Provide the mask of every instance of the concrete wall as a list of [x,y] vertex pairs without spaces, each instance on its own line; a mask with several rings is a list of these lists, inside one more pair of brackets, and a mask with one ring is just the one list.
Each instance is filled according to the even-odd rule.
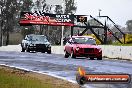
[[20,44],[18,45],[12,45],[4,46],[0,47],[0,51],[20,51],[21,53],[21,45]]
[[[115,58],[126,59],[131,59],[132,61],[132,46],[119,46],[105,45],[100,45],[100,48],[101,46],[103,53],[102,51],[103,56],[111,58]],[[52,49],[53,53],[62,54],[64,54],[64,49],[63,51],[64,47],[63,48],[59,46],[56,46],[52,47]]]
[[[130,60],[131,59],[132,61],[132,46],[119,46],[105,45],[100,45],[101,49],[102,47],[103,52],[103,56],[105,56],[111,58],[116,58],[125,59],[129,59]],[[4,46],[0,47],[0,51],[17,51],[21,52],[21,46],[19,45],[11,45],[7,46]],[[59,54],[64,54],[64,47],[58,46],[52,46],[52,53]]]
[[130,59],[132,60],[132,46],[119,46],[105,45],[101,45],[100,47],[102,48],[103,52],[103,56],[106,56],[112,58],[117,58]]

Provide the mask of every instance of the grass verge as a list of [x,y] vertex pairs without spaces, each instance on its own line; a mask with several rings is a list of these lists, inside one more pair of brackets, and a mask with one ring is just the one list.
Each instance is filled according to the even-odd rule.
[[31,72],[29,72],[22,70],[14,68],[12,68],[4,66],[0,66],[0,88],[79,88],[79,85],[75,84],[73,84],[69,82],[59,79],[45,75],[37,73]]

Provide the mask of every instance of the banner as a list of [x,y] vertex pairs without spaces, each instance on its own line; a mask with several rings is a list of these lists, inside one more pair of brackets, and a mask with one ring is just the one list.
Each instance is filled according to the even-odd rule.
[[87,84],[90,83],[104,83],[102,84],[106,83],[110,84],[111,83],[118,83],[123,84],[121,83],[128,84],[131,82],[131,76],[128,74],[97,74],[93,73],[95,74],[90,74],[86,73],[86,71],[81,67],[78,68],[78,73],[76,75],[76,80],[78,84],[83,85],[87,83]]
[[38,12],[40,13],[34,12],[35,13],[27,12],[21,12],[19,24],[22,26],[33,25],[46,25],[61,26],[74,26],[74,15],[60,14],[54,14],[44,13]]

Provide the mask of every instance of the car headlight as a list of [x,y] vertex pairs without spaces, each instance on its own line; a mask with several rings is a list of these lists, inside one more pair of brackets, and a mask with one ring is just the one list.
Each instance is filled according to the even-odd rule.
[[102,50],[101,48],[97,50],[99,50],[100,53]]
[[77,46],[76,51],[79,51],[79,47],[78,48]]
[[34,44],[30,44],[30,46],[37,46]]
[[103,50],[100,48],[95,48],[94,51],[97,52],[101,52]]

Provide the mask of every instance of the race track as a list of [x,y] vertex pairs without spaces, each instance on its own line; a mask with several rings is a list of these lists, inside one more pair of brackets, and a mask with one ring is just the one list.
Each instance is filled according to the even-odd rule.
[[[102,59],[104,60],[91,60],[84,58],[73,59],[71,58],[64,58],[64,56],[63,55],[55,54],[37,53],[31,53],[23,52],[25,53],[20,52],[8,51],[0,51],[0,63],[1,65],[5,65],[19,68],[24,69],[31,71],[33,71],[50,75],[60,78],[76,83],[76,76],[77,68],[80,66],[84,67],[88,74],[89,73],[118,73],[126,73],[132,75],[132,62],[130,61],[112,60],[105,58]],[[132,88],[132,83],[128,84],[90,84],[84,85],[84,87],[91,88]]]

